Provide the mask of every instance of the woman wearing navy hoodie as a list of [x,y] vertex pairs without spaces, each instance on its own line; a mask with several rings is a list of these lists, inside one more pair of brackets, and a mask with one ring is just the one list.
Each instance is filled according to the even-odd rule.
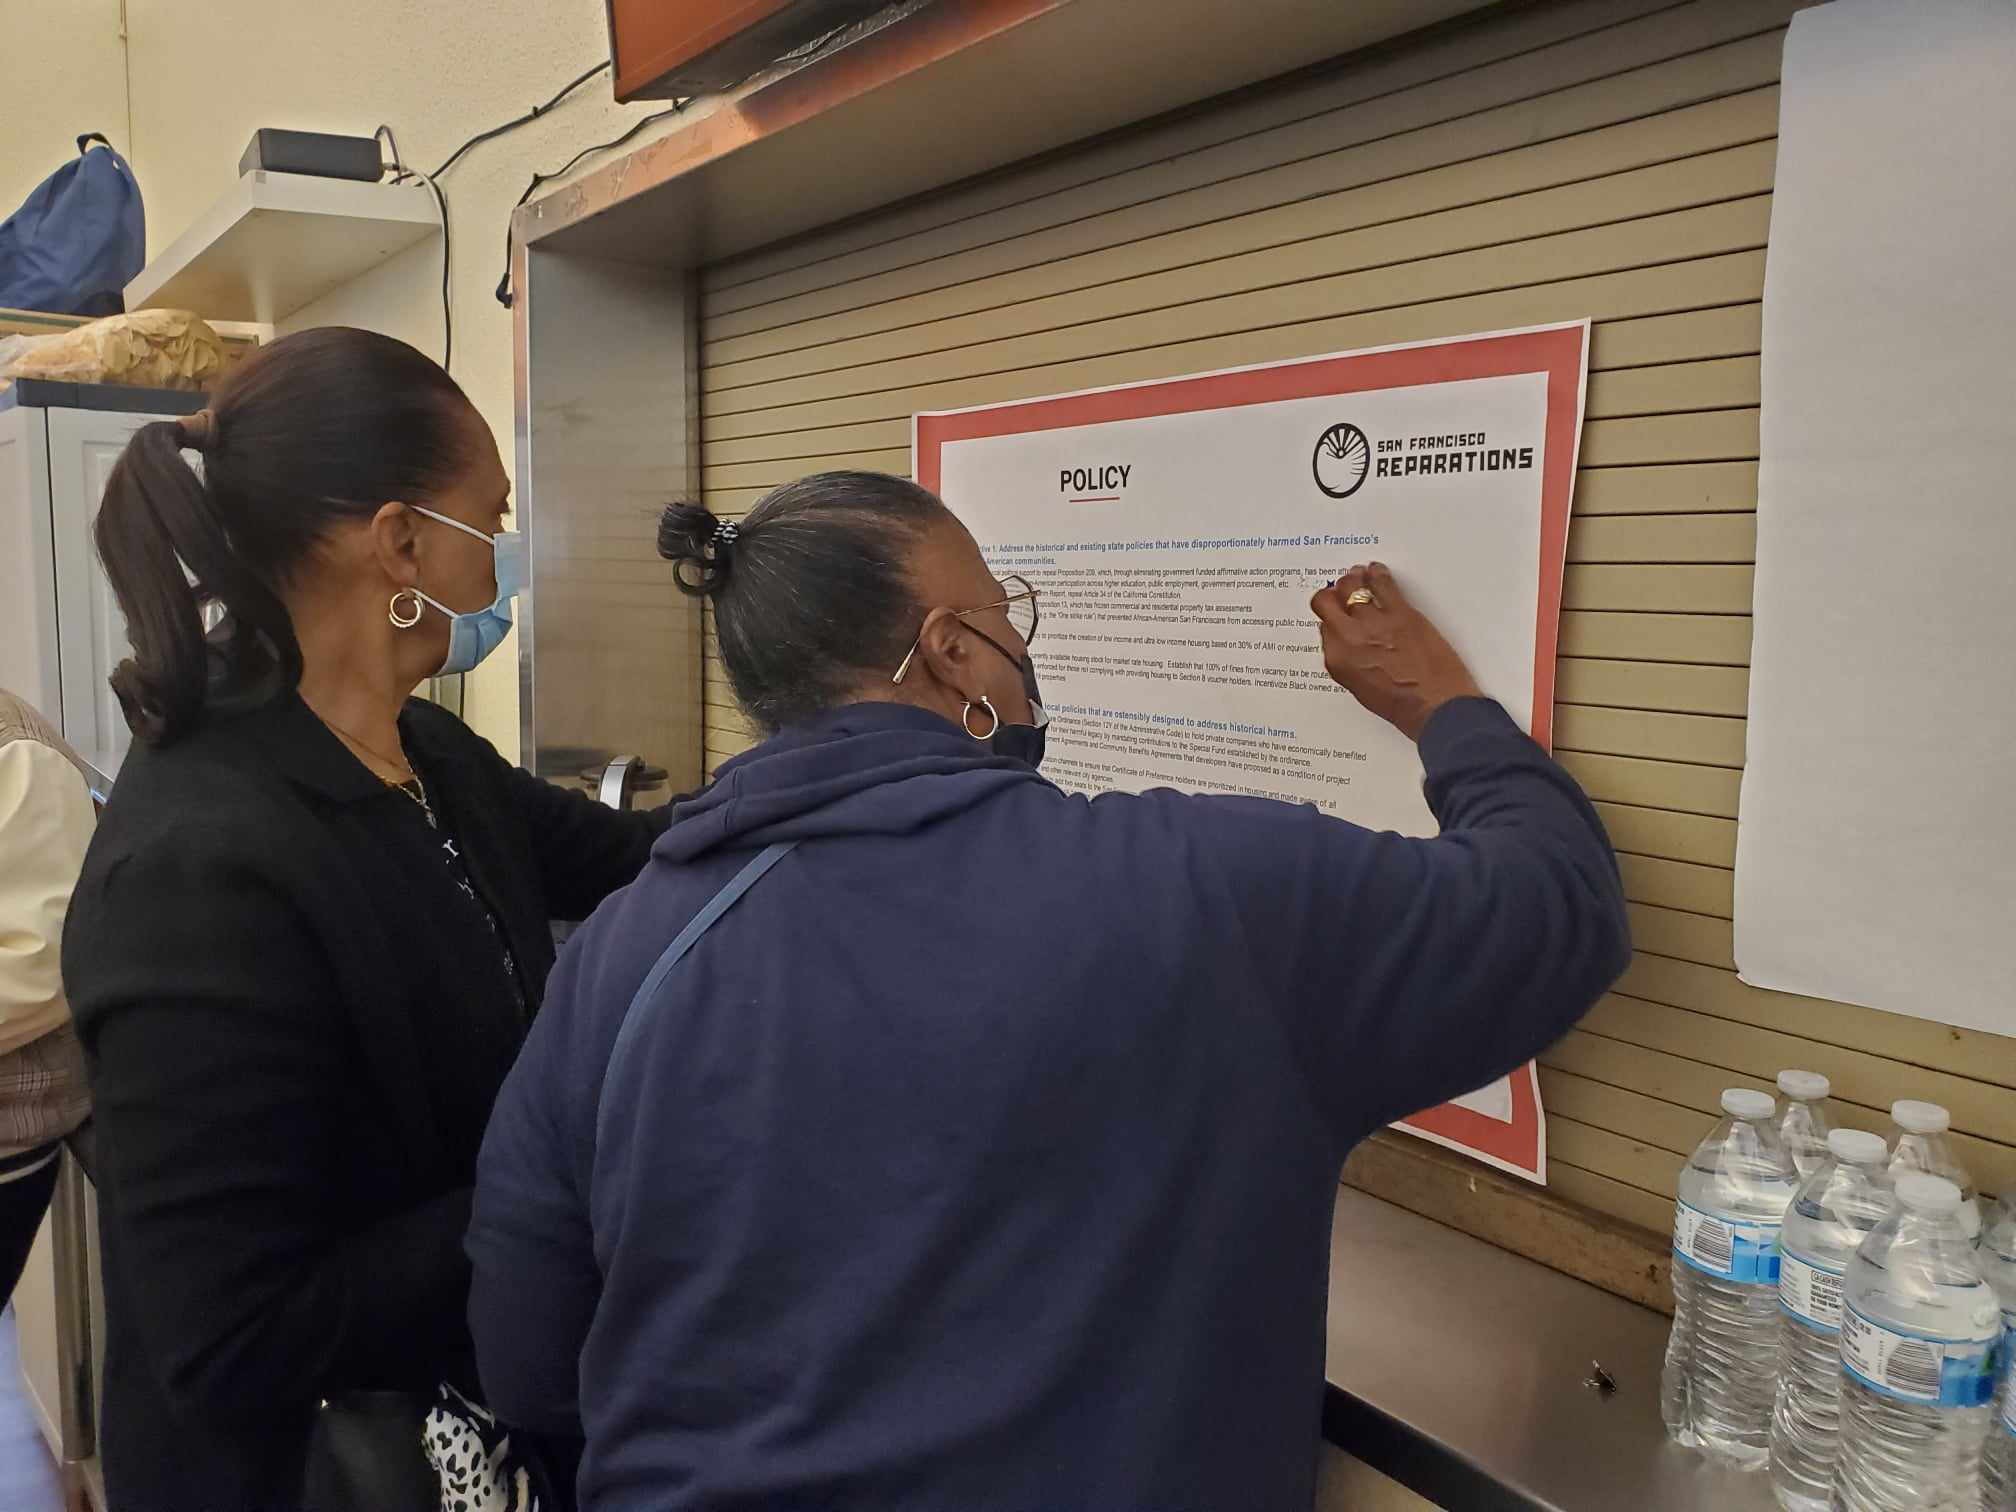
[[715,606],[723,657],[741,703],[773,734],[682,809],[638,881],[604,905],[564,955],[487,1132],[474,1206],[472,1319],[485,1391],[505,1422],[586,1439],[578,1486],[585,1507],[1050,1512],[1309,1507],[1316,1478],[1330,1216],[1342,1159],[1368,1132],[1510,1071],[1564,1033],[1623,970],[1629,942],[1616,864],[1598,819],[1573,781],[1517,728],[1380,566],[1356,569],[1313,601],[1327,669],[1358,700],[1418,741],[1438,839],[1377,834],[1290,803],[1160,792],[1085,799],[1046,782],[1033,664],[1034,592],[992,575],[970,536],[934,495],[889,476],[827,473],[778,489],[738,529],[691,505],[666,511],[659,548]]

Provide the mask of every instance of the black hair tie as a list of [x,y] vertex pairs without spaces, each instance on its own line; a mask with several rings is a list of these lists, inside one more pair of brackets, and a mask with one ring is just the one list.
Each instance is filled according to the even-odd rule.
[[741,531],[739,524],[731,521],[718,521],[715,526],[710,539],[717,556],[732,548],[739,538]]

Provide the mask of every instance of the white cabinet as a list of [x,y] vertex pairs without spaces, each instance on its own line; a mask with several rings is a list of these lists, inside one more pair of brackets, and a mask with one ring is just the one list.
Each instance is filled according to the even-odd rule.
[[108,476],[134,431],[161,416],[59,408],[47,410],[59,633],[62,654],[62,727],[66,739],[108,774],[114,772],[130,743],[130,733],[109,684],[110,672],[131,653],[124,620],[98,557],[93,532]]
[[43,411],[17,408],[0,412],[0,684],[55,719],[61,718],[60,662],[57,646],[57,607],[46,422]]
[[129,746],[130,735],[108,681],[112,671],[130,652],[122,616],[98,557],[93,530],[108,477],[130,437],[142,425],[174,415],[28,403],[39,388],[52,387],[76,396],[76,386],[21,384],[22,399],[0,413],[0,683],[37,706],[109,782]]

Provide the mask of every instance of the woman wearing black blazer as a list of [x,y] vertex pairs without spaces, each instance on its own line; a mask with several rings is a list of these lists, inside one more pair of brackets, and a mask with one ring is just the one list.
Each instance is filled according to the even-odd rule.
[[[475,1155],[496,1092],[538,1005],[553,957],[549,919],[581,917],[640,870],[663,817],[617,814],[518,771],[451,715],[407,696],[429,674],[467,670],[501,639],[521,576],[517,537],[501,532],[509,485],[488,430],[445,371],[403,344],[358,330],[318,330],[282,340],[245,362],[202,415],[142,428],[113,472],[97,526],[99,548],[128,622],[134,655],[112,679],[138,738],[97,833],[70,912],[63,963],[96,1098],[107,1317],[102,1452],[110,1503],[121,1512],[276,1512],[314,1503],[311,1439],[363,1392],[431,1393],[443,1382],[471,1390],[463,1244]],[[180,456],[201,452],[203,482]]]

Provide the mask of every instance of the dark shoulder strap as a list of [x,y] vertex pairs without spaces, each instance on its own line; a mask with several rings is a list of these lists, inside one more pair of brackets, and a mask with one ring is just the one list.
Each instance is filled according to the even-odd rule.
[[[613,1045],[603,1083],[603,1093],[620,1068],[645,1017],[644,1011],[679,961],[727,911],[798,843],[794,841],[772,844],[757,855],[730,880],[707,903],[666,948],[646,976],[629,1004]],[[598,1097],[596,1145],[600,1146],[607,1109],[606,1101]]]

